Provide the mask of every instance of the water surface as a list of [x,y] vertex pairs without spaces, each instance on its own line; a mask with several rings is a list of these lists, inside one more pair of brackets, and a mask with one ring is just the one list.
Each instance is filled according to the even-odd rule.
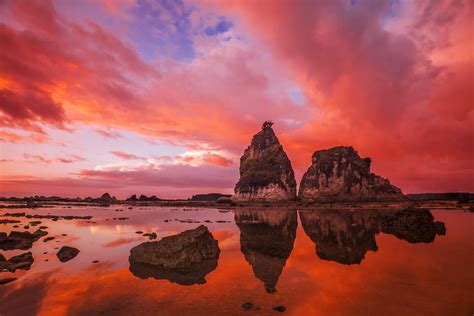
[[[270,209],[258,210],[247,209],[225,210],[198,208],[146,207],[120,207],[114,206],[109,208],[79,207],[65,208],[61,207],[27,210],[27,214],[92,215],[92,220],[41,220],[55,240],[43,242],[44,237],[34,243],[31,250],[35,261],[29,271],[0,272],[0,278],[16,276],[16,281],[0,286],[0,315],[7,315],[171,315],[275,314],[273,306],[284,305],[287,309],[283,314],[298,315],[471,315],[474,311],[473,214],[458,210],[433,210],[434,220],[424,218],[425,222],[408,218],[387,224],[385,214],[374,211],[320,210],[303,211]],[[130,249],[149,239],[136,231],[155,232],[160,238],[202,225],[206,225],[218,242],[220,253],[216,267],[204,272],[203,280],[186,282],[174,277],[145,275],[131,269],[128,259]],[[81,251],[77,257],[62,264],[54,254],[64,245],[76,247]],[[23,225],[34,220],[21,217],[21,228],[12,228],[13,224],[0,225],[0,232],[23,231]],[[252,302],[260,309],[245,312],[239,307],[246,302]],[[21,250],[1,251],[6,258],[26,252]],[[445,232],[440,226],[436,221],[444,223]],[[32,233],[38,227],[30,227]]]

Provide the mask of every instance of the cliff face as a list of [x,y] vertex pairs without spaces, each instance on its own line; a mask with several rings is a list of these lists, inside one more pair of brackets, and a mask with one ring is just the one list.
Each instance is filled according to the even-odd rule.
[[348,202],[396,200],[401,200],[405,199],[400,189],[391,184],[388,180],[381,177],[370,172],[370,166],[371,162],[370,158],[361,158],[353,148],[340,146],[325,150],[316,151],[312,157],[312,164],[304,175],[300,184],[299,195],[300,199],[307,201],[330,202]]
[[262,127],[262,130],[253,137],[251,144],[245,151],[240,160],[240,178],[234,189],[235,194],[233,198],[236,201],[278,201],[291,200],[296,198],[296,183],[294,173],[290,162],[279,141],[271,127],[272,122],[265,122]]

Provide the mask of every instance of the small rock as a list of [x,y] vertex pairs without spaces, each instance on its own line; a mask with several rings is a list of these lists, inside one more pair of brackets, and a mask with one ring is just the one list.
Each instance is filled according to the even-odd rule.
[[156,239],[157,238],[157,234],[153,232],[154,233],[146,233],[142,235],[145,236],[149,237],[150,240]]
[[137,231],[134,233],[139,234],[143,234],[143,231]]
[[246,311],[249,310],[253,309],[254,308],[254,304],[250,302],[246,302],[241,305],[242,310]]
[[47,238],[43,239],[43,242],[47,242],[51,240],[54,240],[56,238],[54,237],[45,237]]
[[286,307],[282,305],[280,305],[273,307],[273,310],[280,312],[282,312],[286,311]]
[[96,264],[94,263],[99,263],[99,260],[95,260],[91,262],[93,263]]
[[62,262],[66,262],[72,259],[77,256],[80,251],[78,249],[71,247],[67,246],[63,246],[59,251],[57,254],[58,259]]

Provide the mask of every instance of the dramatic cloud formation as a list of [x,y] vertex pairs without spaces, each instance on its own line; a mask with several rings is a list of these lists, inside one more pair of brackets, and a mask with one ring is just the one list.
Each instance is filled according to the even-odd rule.
[[[141,189],[160,196],[187,197],[197,190],[209,189],[230,192],[238,177],[238,158],[263,120],[271,119],[299,178],[308,166],[314,150],[340,145],[352,145],[364,156],[372,156],[374,171],[387,177],[405,192],[473,190],[473,116],[472,3],[468,1],[300,1],[201,1],[168,2],[159,0],[78,2],[27,0],[0,1],[0,90],[1,194],[59,193],[66,195],[97,195],[100,189],[126,196]],[[50,176],[31,167],[32,163],[48,165]]]

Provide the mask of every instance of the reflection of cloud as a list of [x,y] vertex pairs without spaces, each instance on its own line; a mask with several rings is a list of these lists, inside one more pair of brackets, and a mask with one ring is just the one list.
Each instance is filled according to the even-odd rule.
[[113,248],[121,246],[129,243],[133,243],[133,242],[142,240],[144,239],[140,237],[137,237],[133,238],[120,238],[113,241],[107,243],[102,246],[108,248]]
[[17,280],[6,285],[2,285],[2,291],[0,291],[0,314],[23,315],[36,315],[40,313],[43,300],[47,297],[49,288],[52,284],[51,277],[60,271],[60,269],[55,269],[44,273],[40,273],[27,277],[27,276],[17,279]]

